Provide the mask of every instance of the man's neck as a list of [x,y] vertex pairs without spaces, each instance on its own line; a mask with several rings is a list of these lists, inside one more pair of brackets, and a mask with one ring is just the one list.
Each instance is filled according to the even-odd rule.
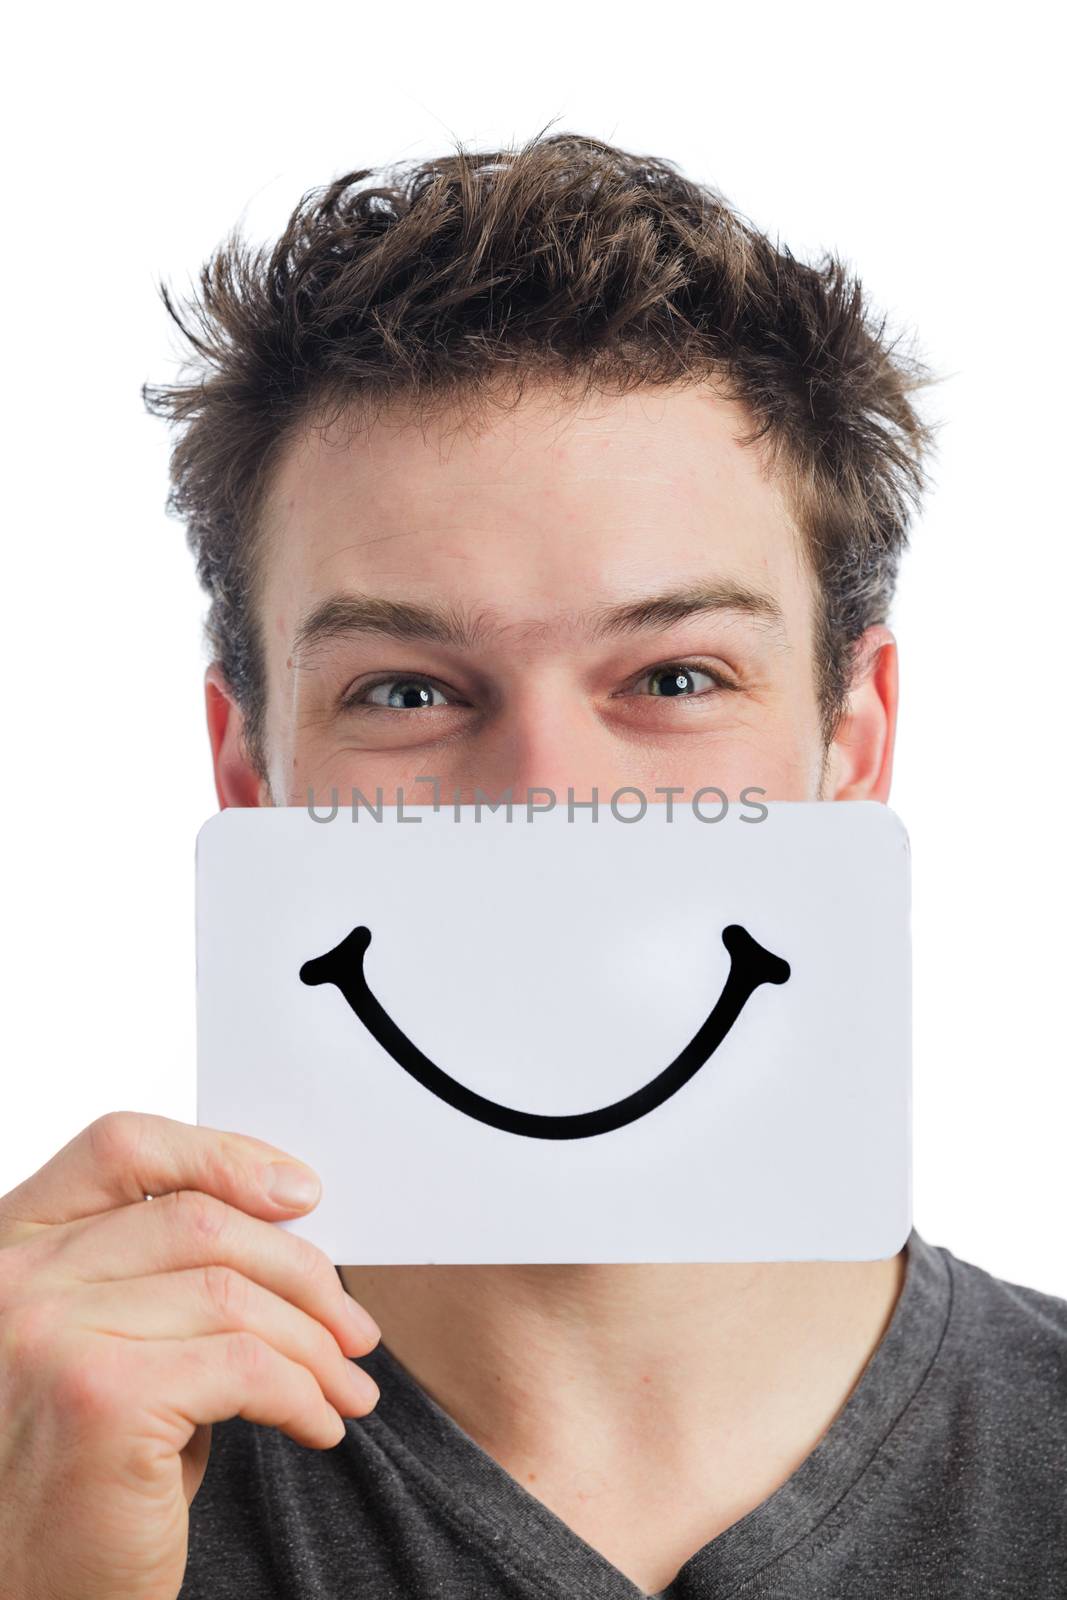
[[904,1279],[905,1254],[882,1262],[719,1265],[344,1267],[344,1284],[378,1321],[385,1344],[443,1409],[510,1474],[639,1585],[653,1592],[667,1584],[685,1559],[773,1492],[809,1454],[850,1394],[887,1327]]

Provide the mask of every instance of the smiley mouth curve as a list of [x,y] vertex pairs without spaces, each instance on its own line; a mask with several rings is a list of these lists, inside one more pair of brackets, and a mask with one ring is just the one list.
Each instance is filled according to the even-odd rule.
[[301,965],[299,977],[307,985],[335,984],[364,1027],[395,1062],[431,1093],[464,1114],[498,1130],[522,1136],[556,1140],[582,1138],[613,1132],[657,1109],[689,1082],[728,1034],[751,995],[763,984],[782,985],[790,978],[790,963],[766,950],[741,925],[731,924],[722,931],[722,940],[732,962],[721,995],[703,1025],[675,1059],[642,1088],[616,1102],[593,1111],[569,1115],[544,1115],[511,1109],[470,1090],[434,1064],[404,1034],[371,992],[364,973],[364,957],[373,937],[366,926],[357,926],[335,948]]

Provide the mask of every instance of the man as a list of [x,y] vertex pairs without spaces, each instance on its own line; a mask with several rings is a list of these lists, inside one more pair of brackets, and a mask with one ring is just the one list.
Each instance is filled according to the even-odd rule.
[[[429,799],[419,780],[432,772],[447,793],[597,790],[761,786],[773,799],[888,799],[897,706],[896,649],[885,618],[931,438],[911,399],[927,374],[888,343],[841,264],[802,265],[669,165],[563,133],[511,150],[349,175],[301,202],[274,251],[255,253],[234,237],[204,269],[198,303],[174,313],[194,345],[195,371],[149,401],[177,424],[172,487],[211,600],[207,711],[220,805],[302,804],[355,788]],[[98,1121],[0,1204],[0,1511],[5,1597],[219,1600],[226,1596],[539,1597],[1037,1596],[1067,1593],[1067,1302],[998,1281],[913,1234],[895,1258],[854,1263],[333,1269],[318,1250],[269,1224],[313,1206],[315,1193],[266,1183],[302,1173],[294,1158],[233,1134],[121,1112]],[[367,1192],[366,1206],[406,1204],[402,1172],[392,1193]]]

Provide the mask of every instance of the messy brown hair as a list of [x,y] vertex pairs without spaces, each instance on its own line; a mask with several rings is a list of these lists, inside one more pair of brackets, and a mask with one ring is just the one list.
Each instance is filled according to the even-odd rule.
[[764,236],[715,190],[685,178],[671,161],[628,153],[593,136],[543,133],[519,147],[476,153],[458,144],[450,156],[349,172],[302,198],[274,246],[253,248],[235,231],[200,270],[199,291],[178,305],[164,285],[162,298],[187,343],[187,368],[177,384],[144,387],[146,406],[176,425],[168,507],[183,519],[209,603],[209,643],[243,711],[248,751],[262,773],[266,673],[256,599],[258,521],[280,452],[296,431],[332,410],[369,420],[382,406],[401,400],[421,418],[457,407],[466,417],[507,396],[515,404],[529,380],[551,380],[567,396],[709,382],[744,407],[752,426],[742,442],[759,445],[782,485],[817,579],[817,686],[827,742],[838,724],[852,675],[853,646],[868,625],[886,619],[902,550],[923,490],[933,429],[918,416],[911,397],[932,375],[873,315],[858,279],[831,253],[808,265]]

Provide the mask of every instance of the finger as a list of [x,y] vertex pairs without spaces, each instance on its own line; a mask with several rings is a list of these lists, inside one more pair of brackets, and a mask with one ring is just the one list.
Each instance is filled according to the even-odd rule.
[[287,1301],[230,1268],[214,1265],[171,1273],[87,1286],[78,1290],[73,1303],[73,1318],[85,1330],[129,1339],[173,1341],[238,1330],[258,1336],[284,1356],[311,1370],[327,1400],[341,1416],[364,1416],[377,1402],[379,1390],[371,1377],[343,1355],[336,1339],[317,1321]]
[[[110,1112],[86,1127],[35,1173],[0,1201],[0,1221],[36,1226],[66,1222],[181,1189],[197,1189],[260,1217],[274,1218],[308,1210],[317,1202],[321,1189],[316,1173],[297,1158],[253,1137],[229,1131],[196,1126],[148,1113]],[[305,1186],[302,1198],[298,1187],[302,1179]]]
[[324,1325],[346,1353],[365,1354],[379,1341],[380,1331],[374,1320],[346,1291],[333,1265],[319,1247],[262,1219],[249,1216],[210,1195],[183,1190],[137,1206],[128,1206],[52,1229],[32,1249],[40,1248],[44,1256],[36,1269],[40,1283],[58,1276],[81,1283],[121,1281],[213,1265],[230,1268],[294,1305]]
[[173,1447],[182,1449],[197,1425],[220,1422],[236,1415],[261,1425],[278,1427],[299,1443],[314,1448],[333,1448],[345,1437],[345,1423],[335,1408],[325,1399],[316,1379],[307,1368],[289,1359],[253,1333],[231,1331],[188,1340],[151,1342],[144,1347],[137,1380],[141,1405],[165,1427],[174,1430]]

